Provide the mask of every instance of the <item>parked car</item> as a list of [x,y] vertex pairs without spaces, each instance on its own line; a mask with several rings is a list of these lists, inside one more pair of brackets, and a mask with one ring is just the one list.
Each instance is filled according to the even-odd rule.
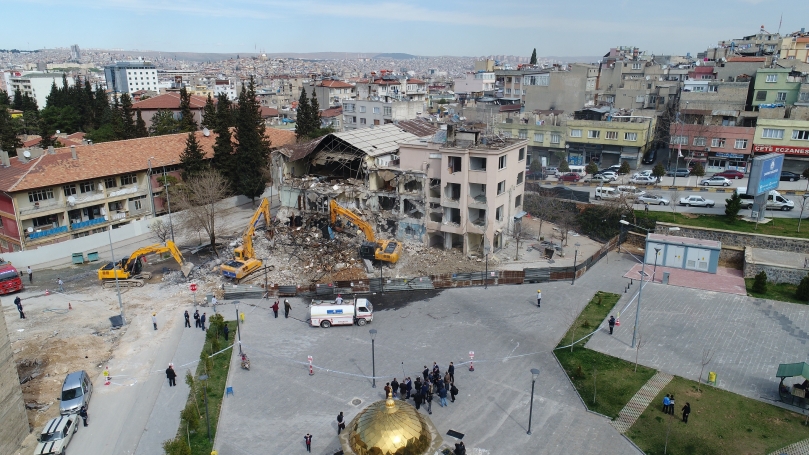
[[651,164],[655,162],[657,149],[653,149],[648,151],[647,151],[642,160],[643,165],[644,164]]
[[545,167],[544,170],[545,174],[549,176],[557,176],[559,172],[557,167]]
[[578,182],[581,178],[578,173],[567,173],[558,177],[559,182],[560,181]]
[[636,200],[637,202],[652,205],[669,205],[670,201],[669,199],[660,195],[654,194],[646,194],[637,197]]
[[610,170],[613,171],[618,174],[621,175],[621,172],[619,172],[621,167],[621,165],[619,164],[615,164],[606,169],[606,170]]
[[680,198],[679,205],[682,205],[690,207],[694,206],[697,207],[706,207],[710,208],[714,207],[715,203],[713,200],[707,199],[701,196],[697,195],[691,195],[686,197]]
[[644,176],[641,175],[637,176],[633,176],[629,181],[630,183],[635,184],[653,185],[657,183],[656,177],[652,176]]
[[724,177],[720,176],[714,176],[709,178],[701,180],[700,184],[704,186],[723,186],[727,187],[731,184],[730,180]]
[[720,172],[713,175],[714,177],[718,176],[727,178],[728,179],[740,179],[744,178],[744,174],[740,171],[736,170],[727,170]]
[[651,170],[642,170],[644,171],[640,171],[633,174],[632,177],[645,176],[652,176],[653,171]]
[[646,194],[646,191],[638,189],[637,187],[630,185],[620,185],[616,187],[618,192],[625,196],[629,199],[633,199],[638,196]]
[[71,414],[69,415],[62,415],[48,421],[37,439],[37,445],[34,454],[64,454],[66,448],[77,430],[79,418],[78,414]]
[[791,182],[799,180],[802,178],[801,174],[793,173],[795,172],[786,171],[782,171],[780,175],[780,181],[789,181]]
[[666,176],[687,177],[690,173],[690,169],[684,168],[678,168],[677,170],[673,169],[669,170],[666,172]]
[[61,395],[60,408],[60,414],[64,415],[78,413],[82,405],[88,408],[93,389],[93,385],[87,373],[83,370],[67,374],[63,383]]
[[546,175],[540,171],[528,171],[526,175],[526,179],[529,180],[542,180],[546,178]]
[[595,194],[594,196],[596,200],[607,199],[617,199],[621,197],[621,193],[615,188],[609,187],[599,187],[595,189]]
[[612,176],[605,174],[596,174],[591,177],[592,178],[587,179],[587,181],[594,182],[598,182],[605,183],[613,181],[617,179],[613,176]]
[[595,175],[602,175],[610,178],[615,181],[618,177],[618,173],[614,171],[610,170],[600,170],[602,171],[598,171]]

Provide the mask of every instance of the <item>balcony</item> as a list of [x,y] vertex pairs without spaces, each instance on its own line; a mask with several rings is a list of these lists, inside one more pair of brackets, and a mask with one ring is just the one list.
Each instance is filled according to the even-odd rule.
[[468,196],[468,206],[471,207],[487,209],[487,199],[484,194],[480,194],[475,196]]
[[60,209],[64,207],[64,202],[54,198],[43,201],[36,202],[33,206],[28,207],[24,208],[20,208],[20,216],[43,213],[49,211],[56,209]]
[[75,230],[82,229],[104,223],[108,221],[103,217],[93,219],[74,223],[71,223],[71,230]]
[[36,232],[32,232],[27,234],[28,239],[32,240],[46,237],[59,234],[68,232],[67,226],[56,227],[51,229],[43,230],[37,230]]

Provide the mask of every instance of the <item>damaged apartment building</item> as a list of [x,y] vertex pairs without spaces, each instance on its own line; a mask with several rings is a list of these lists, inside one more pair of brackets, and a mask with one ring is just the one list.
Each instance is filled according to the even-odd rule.
[[496,250],[505,246],[505,237],[524,214],[522,210],[526,165],[527,141],[508,138],[486,137],[479,131],[457,130],[452,124],[445,130],[438,130],[424,122],[416,120],[377,127],[330,134],[310,142],[284,148],[274,154],[275,168],[279,170],[281,207],[279,219],[294,223],[328,216],[330,199],[354,211],[373,225],[380,236],[413,241],[444,249],[457,248],[468,254],[484,254],[484,245]]
[[419,140],[418,134],[433,135],[437,129],[422,121],[410,121],[330,134],[306,143],[282,148],[273,155],[274,167],[278,171],[281,208],[277,217],[284,222],[298,223],[326,219],[329,213],[329,201],[334,200],[343,207],[353,211],[372,225],[380,238],[395,238],[420,242],[426,242],[425,169],[420,167],[409,169],[399,167],[399,143]]

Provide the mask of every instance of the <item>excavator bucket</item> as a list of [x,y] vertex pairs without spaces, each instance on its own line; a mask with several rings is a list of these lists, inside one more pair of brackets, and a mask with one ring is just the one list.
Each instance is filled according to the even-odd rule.
[[184,276],[187,278],[194,266],[194,264],[190,262],[186,262],[181,265],[181,270]]

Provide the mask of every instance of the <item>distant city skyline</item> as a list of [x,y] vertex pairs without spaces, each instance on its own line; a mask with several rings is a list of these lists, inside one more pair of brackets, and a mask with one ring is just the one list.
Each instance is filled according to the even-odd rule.
[[808,26],[800,22],[809,14],[809,3],[785,3],[772,0],[726,0],[715,2],[686,1],[663,7],[656,3],[610,2],[587,0],[552,3],[516,1],[447,0],[440,2],[417,0],[349,0],[342,2],[315,0],[236,0],[229,2],[177,0],[171,2],[152,0],[26,0],[6,9],[9,19],[0,30],[0,49],[68,48],[72,43],[87,48],[176,52],[249,53],[298,53],[323,52],[370,53],[405,53],[423,56],[529,55],[535,47],[539,56],[579,56],[602,55],[615,46],[634,46],[654,54],[696,54],[721,40],[755,34],[762,25],[769,32],[776,33],[783,14],[780,32],[784,35]]

